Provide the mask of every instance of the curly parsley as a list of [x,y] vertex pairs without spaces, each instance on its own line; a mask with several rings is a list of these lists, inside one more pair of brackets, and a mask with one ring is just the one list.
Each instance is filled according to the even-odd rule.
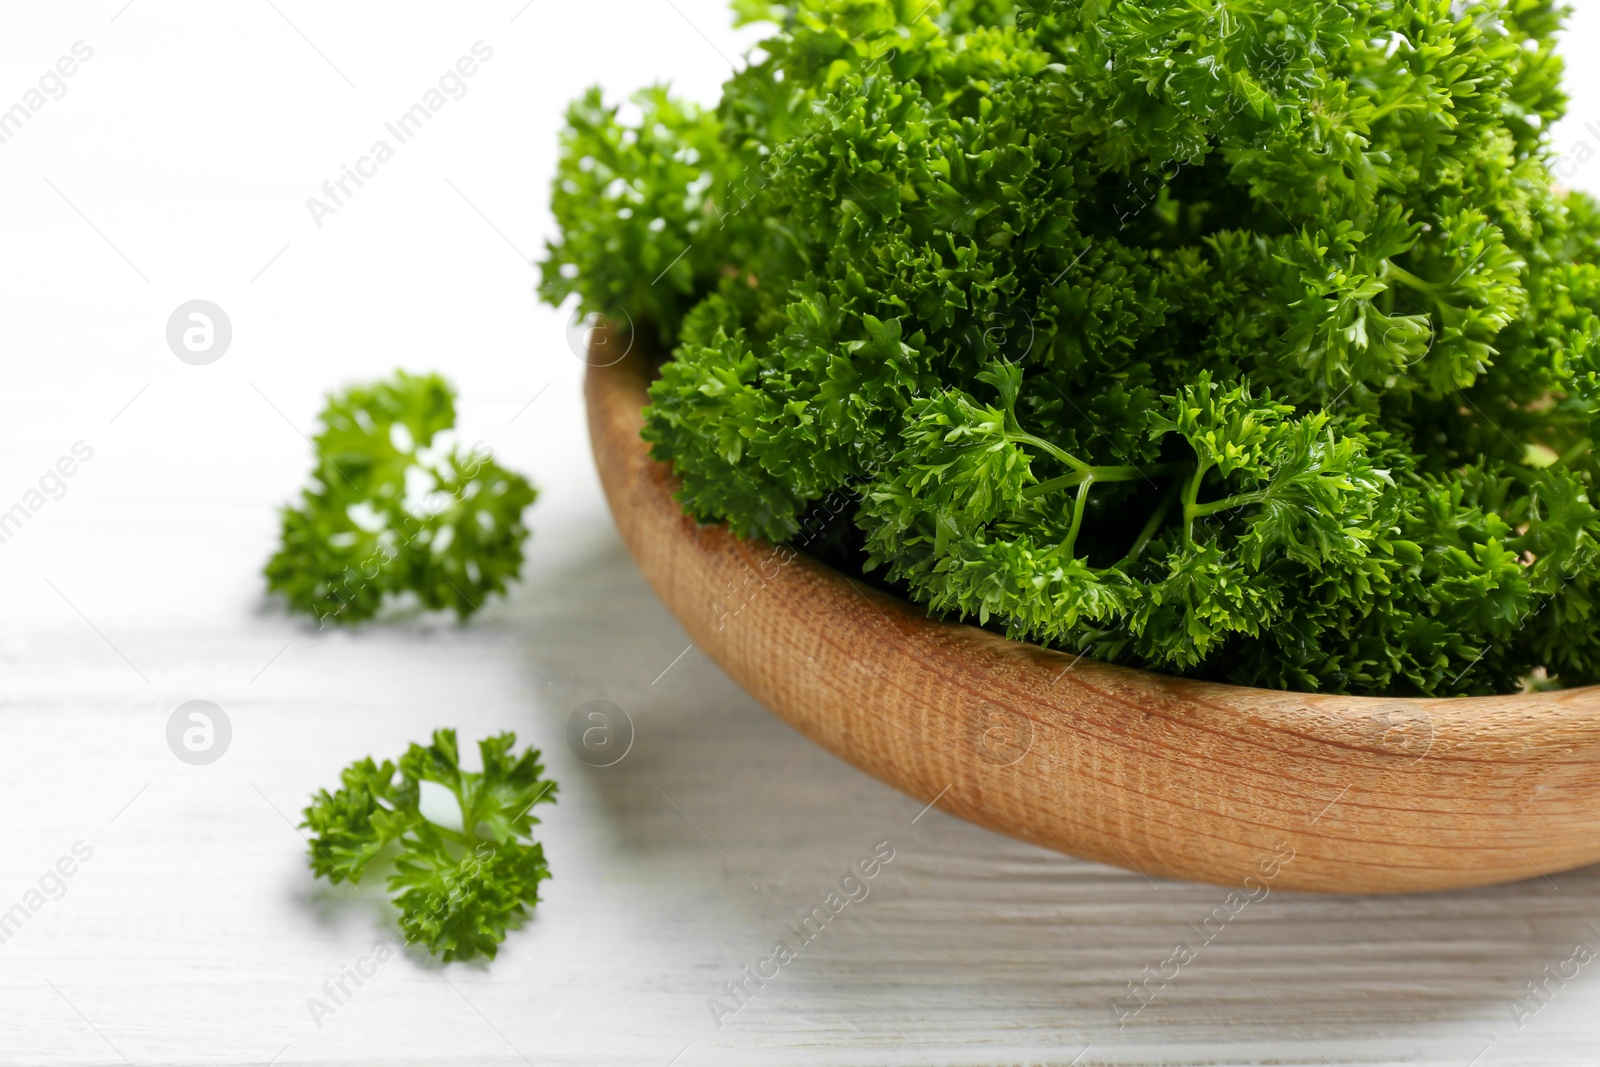
[[593,92],[572,107],[553,199],[562,230],[543,263],[544,298],[652,326],[673,352],[652,390],[645,437],[681,477],[684,508],[746,536],[793,540],[825,496],[851,489],[862,565],[933,609],[1102,659],[1251,685],[1374,694],[1506,692],[1539,670],[1561,684],[1600,682],[1600,514],[1590,502],[1600,470],[1592,448],[1600,387],[1600,216],[1593,200],[1551,182],[1549,129],[1566,109],[1553,42],[1565,11],[1549,0],[1225,0],[949,0],[738,0],[739,16],[780,26],[709,111],[648,91],[631,126]]
[[[494,957],[508,930],[520,923],[538,902],[538,884],[551,877],[541,844],[531,839],[534,804],[555,802],[556,782],[544,779],[537,749],[514,755],[514,732],[479,741],[483,772],[461,771],[455,730],[441,729],[426,747],[414,743],[398,762],[361,759],[341,771],[342,787],[333,793],[320,789],[304,812],[304,827],[311,829],[310,864],[315,874],[334,882],[358,883],[368,865],[381,856],[394,860],[388,884],[407,941],[423,945],[446,960]],[[460,828],[437,825],[422,814],[420,806],[424,781],[448,788],[460,807]]]
[[355,623],[372,617],[387,597],[411,591],[426,608],[453,608],[463,619],[519,575],[528,530],[520,518],[537,494],[525,478],[498,465],[484,449],[434,448],[435,437],[455,424],[454,391],[442,377],[398,372],[392,379],[350,388],[329,398],[321,417],[322,427],[312,442],[316,457],[311,486],[303,491],[300,504],[282,509],[282,546],[264,568],[270,590],[282,594],[292,608],[315,616],[323,623]]

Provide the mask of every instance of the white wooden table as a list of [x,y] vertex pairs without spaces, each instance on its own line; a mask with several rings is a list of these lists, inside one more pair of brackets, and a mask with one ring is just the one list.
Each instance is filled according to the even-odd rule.
[[[0,47],[16,95],[81,38],[95,54],[0,150],[8,229],[0,267],[6,310],[0,377],[0,512],[11,507],[79,440],[94,452],[0,549],[0,810],[7,813],[0,892],[0,1064],[779,1064],[1408,1063],[1450,1065],[1595,1063],[1600,968],[1583,967],[1530,1016],[1524,988],[1600,937],[1599,869],[1493,889],[1396,900],[1269,895],[1198,945],[1224,889],[1148,880],[992,836],[863,777],[768,715],[695,651],[621,550],[597,490],[581,426],[580,364],[530,291],[560,103],[595,79],[618,91],[662,76],[706,100],[742,44],[713,0],[481,5],[449,13],[422,5],[110,2],[88,6],[8,5]],[[467,625],[402,612],[358,632],[318,632],[264,599],[259,571],[276,538],[275,509],[302,484],[321,391],[395,366],[446,371],[462,387],[461,428],[542,486],[525,581]],[[442,724],[474,737],[510,728],[542,749],[562,789],[541,830],[555,875],[543,904],[492,965],[438,965],[412,952],[362,964],[388,934],[380,893],[312,881],[296,822],[309,794],[361,754],[394,755]],[[480,38],[496,50],[469,89],[318,229],[304,203]],[[880,841],[894,854],[854,901],[719,1029],[707,1002],[759,961]],[[637,726],[633,750],[612,768],[589,768],[564,743],[567,716],[590,698],[617,702]],[[162,336],[172,308],[194,297],[216,301],[234,324],[230,351],[209,367],[179,363]],[[193,698],[217,702],[234,725],[229,751],[208,767],[180,763],[163,736],[172,709]],[[1198,955],[1119,1028],[1113,1006],[1183,941]],[[333,1004],[323,987],[358,966],[372,975]]]

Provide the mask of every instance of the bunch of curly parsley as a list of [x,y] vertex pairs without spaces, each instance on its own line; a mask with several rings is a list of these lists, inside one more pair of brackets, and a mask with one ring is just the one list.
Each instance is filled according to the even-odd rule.
[[653,329],[672,353],[652,391],[646,436],[682,478],[681,503],[697,517],[778,542],[813,536],[819,499],[854,491],[861,563],[932,609],[1105,660],[1259,686],[1377,694],[1483,693],[1600,680],[1600,517],[1590,500],[1599,467],[1591,447],[1600,392],[1600,215],[1593,200],[1552,184],[1548,130],[1565,108],[1552,41],[1564,12],[1548,0],[950,0],[738,0],[740,17],[779,25],[708,111],[647,91],[630,126],[593,91],[571,108],[553,203],[563,234],[548,250],[542,295]]

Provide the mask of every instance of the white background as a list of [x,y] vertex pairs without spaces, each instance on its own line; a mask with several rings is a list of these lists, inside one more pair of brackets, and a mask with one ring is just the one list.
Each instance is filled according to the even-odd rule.
[[[5,224],[0,263],[0,511],[81,440],[94,456],[0,553],[0,912],[81,840],[94,855],[0,952],[0,1064],[141,1064],[955,1064],[1143,1062],[1593,1063],[1600,975],[1586,970],[1519,1030],[1509,1002],[1583,940],[1600,947],[1600,870],[1496,889],[1392,900],[1273,895],[1245,912],[1123,1031],[1107,1004],[1222,900],[1223,889],[1158,882],[1043,852],[964,825],[859,775],[762,711],[698,653],[645,587],[612,531],[587,454],[576,360],[559,314],[532,295],[564,102],[598,81],[614,99],[657,79],[708,103],[758,29],[734,33],[718,0],[424,4],[115,1],[0,6],[0,107],[8,107],[80,39],[95,54],[0,152]],[[302,485],[322,393],[399,367],[446,372],[460,388],[460,432],[540,484],[526,580],[479,619],[402,616],[354,633],[318,633],[264,598],[259,568],[275,546],[278,507]],[[439,966],[413,953],[392,960],[318,1027],[306,1003],[385,935],[381,896],[313,882],[294,823],[309,794],[357,755],[393,756],[440,724],[474,737],[509,728],[544,750],[562,791],[541,829],[555,874],[536,916],[490,965]],[[897,852],[874,886],[723,1030],[705,1004],[881,840]],[[304,205],[481,39],[495,54],[429,125],[319,229]],[[594,697],[621,703],[638,726],[635,750],[605,771],[574,760],[561,735],[569,713]],[[163,738],[170,711],[196,697],[225,707],[235,735],[222,761],[199,769],[175,760]],[[176,305],[198,297],[227,309],[235,339],[219,363],[189,367],[165,347],[165,322]],[[1572,155],[1600,155],[1600,74],[1580,57],[1572,73],[1574,115],[1557,137]],[[1587,0],[1567,49],[1576,58],[1600,45],[1600,12]],[[1563,169],[1570,184],[1600,188],[1600,161]]]

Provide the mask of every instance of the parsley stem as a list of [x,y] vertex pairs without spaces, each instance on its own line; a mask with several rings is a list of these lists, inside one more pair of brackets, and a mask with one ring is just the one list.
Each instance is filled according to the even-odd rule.
[[1118,568],[1124,568],[1136,562],[1165,519],[1184,484],[1181,480],[1173,480],[1162,500],[1141,531],[1127,554],[1118,564]]
[[1550,467],[1554,468],[1563,467],[1577,459],[1590,449],[1593,441],[1587,437],[1575,444],[1560,456]]
[[1262,502],[1269,497],[1270,492],[1270,488],[1253,492],[1240,494],[1220,500],[1202,504],[1191,505],[1186,509],[1191,517],[1204,517],[1218,512]]
[[1078,471],[1073,472],[1040,482],[1023,490],[1022,495],[1026,500],[1039,497],[1061,489],[1071,488],[1079,484],[1088,476]]
[[1186,469],[1187,464],[1169,463],[1146,467],[1130,466],[1091,466],[1040,482],[1023,490],[1023,497],[1031,499],[1062,489],[1078,486],[1086,479],[1101,482],[1124,482],[1153,477]]
[[1196,503],[1201,482],[1211,465],[1209,461],[1199,461],[1184,489],[1184,522],[1183,531],[1185,544],[1192,543],[1192,525],[1195,515]]
[[1374,110],[1365,120],[1369,124],[1378,120],[1396,111],[1405,110],[1427,110],[1427,102],[1409,100],[1402,96]]
[[1016,443],[1030,444],[1045,451],[1050,455],[1084,476],[1094,469],[1091,465],[1059,448],[1047,441],[1018,428],[1006,432],[1006,439]]
[[1080,482],[1074,505],[1071,525],[1063,545],[1064,554],[1070,557],[1074,555],[1075,543],[1081,526],[1085,508],[1090,489],[1096,480],[1094,474],[1090,473]]
[[1411,288],[1429,295],[1436,295],[1441,287],[1425,280],[1397,265],[1392,260],[1388,262],[1387,274]]

